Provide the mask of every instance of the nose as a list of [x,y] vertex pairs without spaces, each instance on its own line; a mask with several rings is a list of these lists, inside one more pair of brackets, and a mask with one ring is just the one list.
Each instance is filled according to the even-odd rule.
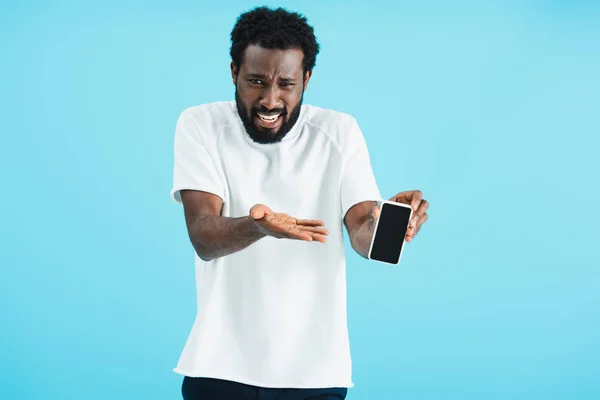
[[280,99],[280,94],[279,90],[276,85],[269,85],[264,87],[265,88],[262,94],[259,104],[269,110],[277,109],[278,108],[282,108],[282,103]]

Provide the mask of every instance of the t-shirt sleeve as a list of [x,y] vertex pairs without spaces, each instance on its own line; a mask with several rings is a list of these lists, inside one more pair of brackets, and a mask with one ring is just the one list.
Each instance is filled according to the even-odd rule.
[[380,201],[381,197],[371,165],[368,149],[363,135],[356,121],[353,119],[350,129],[347,135],[348,141],[348,145],[343,147],[343,155],[344,163],[341,182],[341,192],[342,218],[344,218],[348,210],[354,205],[364,201]]
[[171,192],[171,198],[178,203],[182,203],[180,192],[182,190],[197,190],[212,193],[224,199],[224,187],[216,166],[215,161],[209,152],[197,127],[196,122],[188,109],[182,113],[177,122],[174,143],[174,159],[173,186]]

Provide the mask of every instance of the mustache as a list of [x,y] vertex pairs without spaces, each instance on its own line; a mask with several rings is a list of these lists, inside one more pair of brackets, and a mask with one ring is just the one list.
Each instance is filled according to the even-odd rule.
[[268,109],[265,107],[261,107],[259,108],[253,108],[252,110],[252,114],[255,115],[259,113],[263,115],[270,116],[278,115],[280,114],[283,116],[287,115],[287,111],[283,108],[273,109]]

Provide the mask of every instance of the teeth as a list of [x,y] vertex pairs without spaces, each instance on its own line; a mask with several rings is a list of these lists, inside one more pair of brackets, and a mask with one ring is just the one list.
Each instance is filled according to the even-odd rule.
[[264,121],[267,122],[274,122],[279,117],[279,113],[278,115],[268,116],[260,114],[258,114],[259,118]]

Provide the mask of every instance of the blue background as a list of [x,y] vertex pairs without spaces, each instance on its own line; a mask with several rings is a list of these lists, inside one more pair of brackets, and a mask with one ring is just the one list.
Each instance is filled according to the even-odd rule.
[[[277,3],[307,14],[322,46],[305,102],[354,114],[362,126],[383,196],[418,187],[431,203],[430,218],[397,267],[369,262],[348,251],[349,322],[356,384],[348,399],[600,399],[600,261],[598,257],[600,113],[600,2],[566,1],[422,2],[344,1]],[[192,250],[185,231],[182,209],[170,200],[173,135],[177,117],[187,106],[234,98],[228,67],[229,33],[238,15],[256,4],[246,1],[106,1],[1,2],[0,9],[0,170],[2,186],[0,305],[0,399],[179,399],[180,377],[172,372],[194,318],[195,298]]]

